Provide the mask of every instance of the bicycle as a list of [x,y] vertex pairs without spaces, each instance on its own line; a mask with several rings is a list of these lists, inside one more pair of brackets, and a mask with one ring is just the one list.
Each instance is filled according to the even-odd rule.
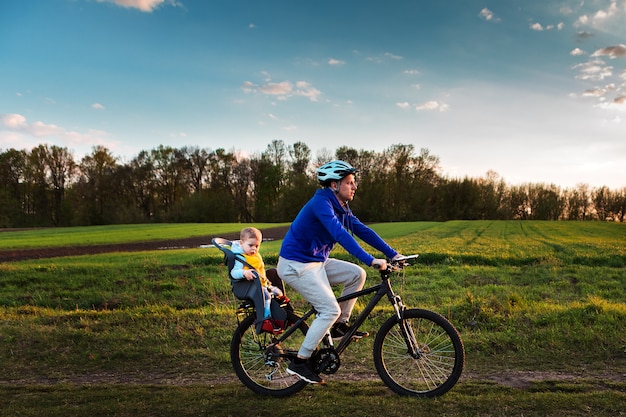
[[[405,307],[400,296],[395,293],[390,282],[391,273],[401,272],[417,255],[410,255],[397,260],[389,260],[387,270],[380,270],[381,282],[357,292],[337,298],[338,302],[373,294],[366,306],[354,320],[347,333],[335,347],[331,335],[327,334],[311,358],[314,372],[328,374],[335,374],[341,366],[340,356],[354,340],[353,336],[381,300],[386,297],[394,308],[394,314],[381,325],[374,340],[373,349],[373,360],[380,379],[395,393],[406,396],[423,397],[435,397],[445,394],[457,383],[463,370],[465,359],[464,345],[458,332],[449,320],[436,312],[424,309]],[[315,312],[313,307],[299,317],[288,303],[283,306],[287,314],[287,323],[283,334],[255,333],[256,312],[251,302],[243,300],[237,311],[238,325],[231,340],[230,351],[231,362],[237,376],[243,384],[257,394],[279,397],[290,396],[302,390],[308,383],[285,372],[290,363],[294,359],[308,329],[307,321]],[[230,241],[215,237],[212,244],[228,256]]]

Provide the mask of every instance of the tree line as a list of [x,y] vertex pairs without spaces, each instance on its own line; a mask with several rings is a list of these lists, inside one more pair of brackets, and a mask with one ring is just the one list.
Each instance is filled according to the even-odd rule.
[[536,184],[508,185],[497,173],[490,171],[480,178],[447,178],[442,175],[439,158],[426,149],[416,150],[413,145],[395,144],[381,152],[361,150],[343,146],[333,151],[321,149],[314,158],[309,147],[301,141],[287,146],[282,140],[274,140],[259,154],[245,155],[234,150],[161,146],[143,151],[125,163],[105,147],[97,146],[78,161],[67,148],[42,144],[30,150],[10,149],[0,152],[0,228],[91,225],[155,222],[290,222],[318,187],[314,170],[323,163],[333,159],[343,159],[358,168],[358,193],[351,206],[360,219],[367,222],[410,221],[439,221],[462,219],[608,220],[623,222],[626,209],[626,188],[612,190],[605,186],[593,188],[585,184],[565,189],[552,184]]

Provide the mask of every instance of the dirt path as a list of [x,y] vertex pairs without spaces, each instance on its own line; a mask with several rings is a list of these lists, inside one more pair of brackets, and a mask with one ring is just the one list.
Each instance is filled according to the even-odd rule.
[[[60,384],[93,385],[101,384],[162,385],[180,386],[201,384],[208,385],[240,383],[234,373],[209,375],[205,373],[178,374],[156,373],[129,373],[100,372],[92,374],[69,376],[61,378],[27,378],[19,380],[0,380],[0,385],[53,385]],[[484,381],[507,387],[523,390],[531,389],[534,383],[540,382],[585,384],[588,390],[603,391],[609,389],[616,389],[609,386],[613,383],[623,383],[626,379],[626,375],[615,373],[589,373],[585,372],[577,373],[534,371],[513,371],[476,374],[465,372],[458,383]],[[326,377],[328,384],[361,381],[380,381],[381,387],[385,386],[376,372],[352,372],[346,367],[335,374]]]
[[[183,239],[163,240],[105,245],[96,245],[48,248],[26,249],[0,250],[0,262],[11,262],[32,259],[39,259],[68,256],[86,255],[115,252],[130,252],[155,250],[196,248],[202,245],[210,244],[212,238],[217,237],[212,235],[203,236]],[[283,238],[288,228],[289,227],[277,227],[262,230],[264,239],[274,240]],[[239,238],[239,233],[232,233],[219,236],[230,240]]]

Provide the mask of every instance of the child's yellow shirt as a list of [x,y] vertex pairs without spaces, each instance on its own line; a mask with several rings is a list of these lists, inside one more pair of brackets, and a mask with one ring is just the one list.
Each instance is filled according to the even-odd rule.
[[[259,252],[255,253],[257,254],[251,255],[244,254],[245,260],[249,264],[256,270],[259,275],[261,282],[262,286],[269,286],[270,283],[266,276],[266,273],[263,260]],[[244,266],[245,269],[250,269],[248,266]]]

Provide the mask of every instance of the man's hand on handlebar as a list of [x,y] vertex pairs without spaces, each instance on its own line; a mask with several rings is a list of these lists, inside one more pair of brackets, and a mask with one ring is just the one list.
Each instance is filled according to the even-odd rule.
[[371,264],[372,265],[369,265],[378,270],[383,270],[387,269],[387,260],[385,259],[374,259]]

